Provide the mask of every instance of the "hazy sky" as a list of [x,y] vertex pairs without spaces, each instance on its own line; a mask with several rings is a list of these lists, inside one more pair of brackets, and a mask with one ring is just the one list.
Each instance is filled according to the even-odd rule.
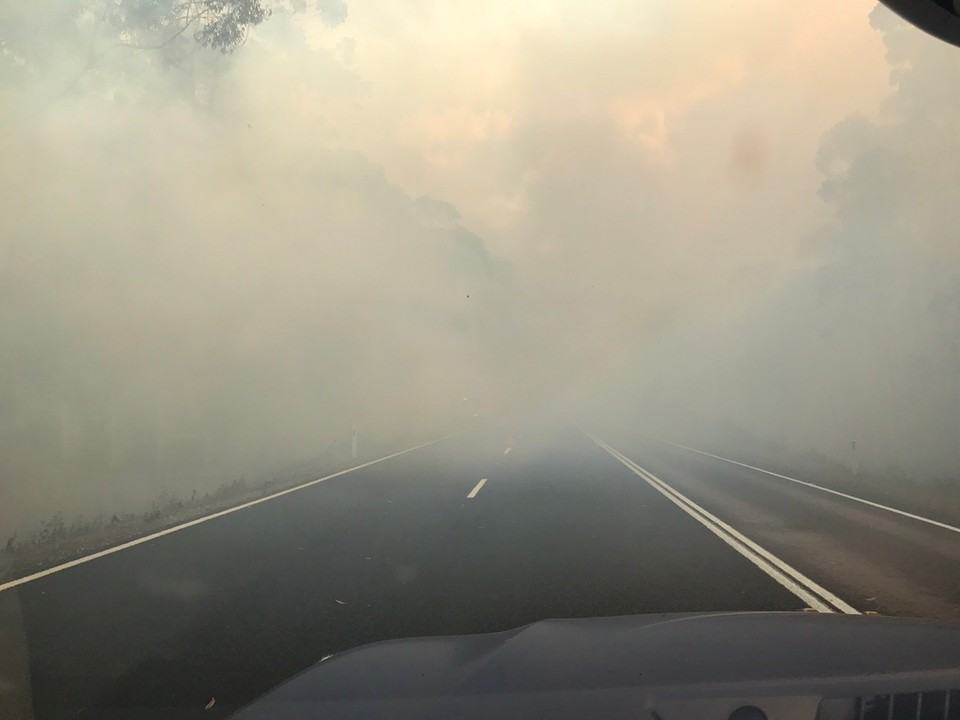
[[[670,2],[610,2],[601,9],[579,2],[461,2],[395,2],[351,6],[347,21],[333,30],[314,18],[307,31],[312,46],[330,50],[357,78],[330,107],[328,82],[304,90],[302,102],[330,120],[329,140],[357,147],[384,167],[389,177],[413,194],[441,195],[458,207],[469,225],[483,232],[492,250],[526,259],[549,255],[556,241],[548,227],[529,228],[543,213],[544,192],[590,198],[612,169],[621,193],[648,192],[650,184],[680,206],[696,201],[698,215],[671,213],[672,224],[691,223],[697,235],[720,219],[730,223],[759,203],[776,203],[776,215],[810,223],[817,209],[811,199],[821,181],[812,161],[823,132],[853,111],[873,115],[890,88],[881,36],[867,21],[873,2],[815,3],[744,2],[695,8]],[[771,245],[756,228],[740,240],[761,253]],[[772,218],[770,207],[753,209],[755,218]],[[763,259],[782,258],[782,245]],[[604,220],[592,206],[590,221]],[[300,67],[290,69],[301,83]]]
[[814,162],[822,133],[853,112],[872,117],[891,90],[881,37],[868,21],[871,2],[826,3],[811,4],[748,2],[694,9],[671,2],[605,3],[602,9],[575,2],[411,3],[351,6],[348,21],[334,30],[313,25],[310,41],[340,57],[359,80],[335,106],[324,105],[332,140],[359,148],[409,193],[431,195],[452,202],[491,250],[516,264],[526,286],[554,307],[558,333],[573,330],[581,351],[597,345],[608,360],[619,336],[633,334],[681,306],[708,304],[775,286],[805,258],[807,236],[830,216],[817,194],[822,177]]
[[859,0],[731,3],[621,2],[352,2],[286,3],[231,56],[174,46],[160,53],[129,50],[102,17],[128,6],[103,0],[6,3],[0,11],[0,185],[0,493],[0,521],[140,507],[162,491],[183,494],[323,451],[355,425],[384,445],[436,433],[471,409],[493,414],[530,407],[575,407],[684,434],[705,426],[746,428],[789,446],[840,456],[854,438],[867,459],[925,474],[960,474],[952,429],[960,419],[960,294],[956,290],[957,164],[958,52]]

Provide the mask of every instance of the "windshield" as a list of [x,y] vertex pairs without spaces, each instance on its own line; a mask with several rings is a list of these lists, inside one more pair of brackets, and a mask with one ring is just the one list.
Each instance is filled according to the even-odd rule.
[[869,0],[747,1],[733,3],[387,0],[6,0],[0,15],[0,718],[224,717],[324,657],[384,639],[503,631],[549,618],[730,611],[804,611],[960,620],[960,162],[960,51]]

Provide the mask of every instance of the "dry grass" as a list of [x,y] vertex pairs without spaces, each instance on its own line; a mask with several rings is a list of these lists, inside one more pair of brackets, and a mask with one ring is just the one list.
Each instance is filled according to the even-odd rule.
[[189,498],[179,498],[176,494],[161,493],[146,511],[91,518],[75,517],[68,521],[63,512],[57,512],[41,524],[36,532],[25,538],[14,535],[5,538],[0,549],[0,582],[5,582],[142,537],[146,535],[250,501],[348,467],[351,463],[346,458],[334,463],[328,456],[324,461],[316,459],[292,465],[274,477],[251,483],[244,477],[223,483],[211,492],[200,494],[195,490]]

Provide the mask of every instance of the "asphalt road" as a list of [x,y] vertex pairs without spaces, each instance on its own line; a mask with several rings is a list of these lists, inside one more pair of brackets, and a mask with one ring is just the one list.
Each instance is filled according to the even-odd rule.
[[[847,498],[657,441],[641,438],[628,431],[611,433],[620,450],[641,460],[644,467],[715,515],[729,520],[738,530],[862,611],[901,616],[928,617],[960,622],[960,525],[949,517],[915,519]],[[845,493],[869,502],[889,502],[873,496],[869,486]],[[808,483],[818,478],[802,478]],[[951,529],[932,524],[947,524]]]
[[[568,422],[492,428],[458,436],[0,592],[0,620],[22,640],[35,718],[220,718],[323,657],[365,643],[397,637],[485,632],[511,628],[545,618],[697,611],[800,610],[811,604],[795,591],[806,579],[835,594],[853,609],[960,618],[960,535],[706,457],[621,433],[603,439],[625,455],[621,460]],[[714,523],[707,514],[748,539],[782,565],[776,568]],[[685,499],[677,499],[626,463],[634,461]]]

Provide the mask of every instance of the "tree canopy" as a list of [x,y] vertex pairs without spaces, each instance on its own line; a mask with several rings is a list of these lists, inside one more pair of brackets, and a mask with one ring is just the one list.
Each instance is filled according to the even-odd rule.
[[44,0],[44,3],[22,2],[0,3],[0,75],[10,87],[32,88],[54,99],[61,98],[82,86],[88,87],[92,72],[110,72],[114,77],[132,55],[154,59],[160,68],[168,70],[182,66],[200,50],[229,54],[243,44],[252,28],[263,22],[271,15],[273,3],[268,0]]
[[198,46],[212,48],[224,53],[230,53],[243,42],[249,29],[264,21],[270,14],[270,9],[260,0],[119,0],[109,11],[112,24],[119,29],[127,39],[126,44],[135,47],[155,48],[160,47],[185,34],[191,33]]

